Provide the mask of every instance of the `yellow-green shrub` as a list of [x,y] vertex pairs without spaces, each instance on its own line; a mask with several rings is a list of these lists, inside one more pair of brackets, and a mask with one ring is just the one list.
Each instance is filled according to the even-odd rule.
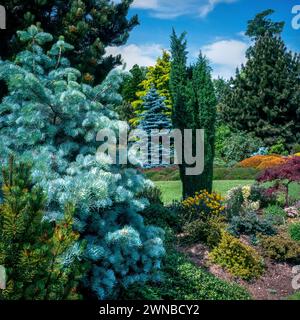
[[212,218],[206,221],[199,219],[187,224],[183,228],[183,230],[186,234],[184,241],[191,243],[195,243],[200,242],[207,244],[211,249],[217,246],[221,240],[222,235],[222,231],[226,226],[222,219],[218,218]]
[[190,197],[186,199],[182,202],[182,206],[185,212],[183,219],[184,219],[185,223],[189,223],[197,219],[206,220],[213,217],[217,217],[221,215],[225,212],[224,200],[220,194],[214,192],[210,194],[207,190],[202,190],[202,191],[195,193],[194,197]]
[[265,256],[277,261],[300,262],[300,246],[299,242],[293,240],[286,234],[278,234],[278,235],[270,237],[265,236],[261,236],[261,246],[263,250]]
[[259,277],[263,273],[264,267],[263,260],[255,250],[249,246],[241,242],[239,239],[235,238],[228,233],[224,231],[222,233],[222,238],[220,243],[209,255],[211,261],[218,264],[227,270],[233,275],[238,277],[242,279],[248,280]]

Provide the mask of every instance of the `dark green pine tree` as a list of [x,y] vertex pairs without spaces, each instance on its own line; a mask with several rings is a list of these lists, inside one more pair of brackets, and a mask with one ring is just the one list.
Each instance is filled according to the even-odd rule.
[[[190,176],[186,175],[187,164],[183,162],[179,167],[181,180],[183,187],[183,198],[194,195],[198,191],[205,189],[211,192],[212,188],[212,180],[214,152],[216,109],[217,103],[214,92],[214,88],[210,73],[207,60],[200,55],[198,61],[194,66],[187,68],[187,56],[185,34],[178,37],[174,30],[171,39],[172,63],[170,84],[173,102],[172,119],[174,128],[182,130],[187,129],[205,129],[205,168],[203,174],[196,176]],[[194,142],[193,149],[195,149],[195,131],[193,141]]]
[[134,109],[131,103],[137,99],[136,93],[141,90],[140,84],[146,79],[147,69],[146,67],[141,67],[135,64],[130,71],[128,75],[126,75],[121,88],[121,94],[123,98],[123,102],[119,108],[118,106],[117,112],[121,120],[128,122],[135,117]]
[[143,107],[144,111],[141,116],[141,121],[137,129],[141,129],[147,132],[148,136],[148,161],[143,165],[146,167],[156,167],[166,165],[171,163],[165,161],[164,157],[168,157],[169,160],[172,154],[169,148],[167,151],[162,144],[160,139],[159,142],[158,148],[151,143],[151,138],[158,137],[156,138],[161,139],[164,135],[167,137],[169,133],[162,131],[162,134],[158,133],[157,130],[165,130],[169,131],[172,127],[171,122],[169,118],[166,114],[166,111],[168,111],[168,107],[164,103],[165,98],[159,95],[158,91],[153,87],[149,91],[147,95],[142,99],[144,100]]
[[216,126],[217,128],[223,125],[226,125],[223,120],[222,113],[223,107],[227,96],[230,91],[230,81],[228,81],[222,78],[217,78],[219,79],[213,79],[214,89],[215,87],[215,93],[217,101],[217,111]]
[[141,67],[138,65],[134,65],[130,71],[129,70],[129,75],[126,77],[121,89],[121,93],[124,100],[131,103],[137,99],[136,92],[142,89],[140,86],[142,81],[146,80],[147,68],[145,67]]
[[106,46],[119,46],[125,44],[129,36],[130,31],[138,24],[138,17],[135,15],[128,19],[127,17],[130,6],[134,0],[122,0],[117,2],[109,0],[72,0],[68,1],[56,0],[2,0],[1,3],[6,9],[7,15],[7,26],[6,30],[1,30],[0,35],[0,56],[3,60],[13,58],[16,53],[20,51],[21,44],[16,36],[16,31],[25,29],[31,25],[39,22],[41,27],[44,31],[52,34],[57,41],[59,36],[63,36],[67,42],[73,45],[75,49],[68,57],[72,64],[81,71],[86,82],[99,84],[112,68],[121,63],[121,56],[112,56],[104,57]]
[[300,65],[299,55],[293,53],[288,51],[280,35],[283,28],[284,23],[274,23],[266,17],[274,11],[268,10],[259,15],[253,20],[249,22],[247,33],[256,43],[247,52],[248,61],[241,69],[237,71],[236,79],[233,80],[231,85],[232,89],[228,95],[222,110],[222,114],[224,121],[231,125],[234,129],[252,132],[258,137],[263,139],[265,146],[272,146],[279,140],[283,140],[290,150],[295,143],[300,142],[300,79],[299,75]]
[[76,299],[80,298],[77,290],[78,282],[85,270],[85,264],[76,257],[82,250],[74,244],[80,236],[72,230],[73,223],[74,207],[70,205],[66,206],[64,219],[60,222],[52,223],[42,221],[45,205],[45,199],[44,192],[31,182],[30,169],[27,165],[14,163],[13,158],[10,158],[9,167],[3,169],[3,184],[2,188],[4,199],[0,206],[0,265],[6,269],[6,285],[0,292],[0,300],[47,300]]

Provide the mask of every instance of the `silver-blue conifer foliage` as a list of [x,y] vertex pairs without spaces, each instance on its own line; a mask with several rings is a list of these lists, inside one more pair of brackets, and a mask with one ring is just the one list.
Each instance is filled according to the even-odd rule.
[[[138,198],[137,194],[147,186],[148,182],[132,168],[123,168],[111,164],[109,157],[104,155],[96,160],[96,152],[99,145],[96,141],[96,133],[102,129],[113,129],[117,134],[121,124],[114,111],[115,106],[121,103],[121,96],[117,93],[122,80],[121,71],[113,70],[101,84],[94,87],[81,83],[81,73],[76,69],[71,67],[64,54],[74,48],[61,38],[46,54],[43,47],[52,43],[52,36],[39,30],[36,26],[32,26],[25,31],[18,32],[19,40],[28,45],[26,49],[18,54],[14,62],[5,62],[0,60],[0,77],[8,84],[9,92],[0,105],[0,130],[1,136],[0,153],[4,160],[7,154],[15,154],[19,160],[33,163],[32,179],[42,187],[48,197],[47,210],[44,219],[57,220],[62,219],[64,206],[68,202],[77,206],[74,227],[82,234],[81,238],[86,244],[83,258],[91,263],[91,270],[82,282],[102,300],[116,295],[120,287],[152,280],[159,280],[160,274],[161,260],[164,254],[163,239],[163,230],[152,226],[145,226],[142,217],[139,212],[147,206],[147,200]],[[65,263],[70,260],[67,256]]]
[[[168,138],[172,125],[170,120],[166,113],[168,110],[164,102],[165,98],[160,95],[153,85],[145,97],[143,99],[143,107],[144,111],[141,115],[141,120],[138,129],[144,130],[147,134],[148,138],[148,161],[142,164],[145,168],[151,168],[170,165],[171,160],[174,155],[173,147],[165,148],[162,143],[163,137]],[[152,141],[153,138],[157,140],[158,145],[153,144]],[[165,157],[170,160],[168,163],[165,161]],[[158,133],[157,131],[161,131]]]

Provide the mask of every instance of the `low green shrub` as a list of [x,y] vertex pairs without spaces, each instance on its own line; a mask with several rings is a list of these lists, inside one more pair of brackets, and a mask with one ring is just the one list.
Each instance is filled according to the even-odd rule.
[[279,234],[273,237],[261,236],[260,240],[260,244],[265,256],[277,261],[281,262],[285,261],[290,262],[300,262],[300,247],[299,243],[291,239],[288,235],[284,234]]
[[179,168],[177,166],[173,166],[171,167],[157,168],[151,169],[147,169],[143,170],[143,172],[146,177],[147,178],[153,181],[176,181],[180,180]]
[[255,250],[229,234],[229,233],[223,231],[221,241],[219,245],[209,254],[211,261],[218,264],[223,267],[227,270],[233,275],[246,280],[250,280],[254,278],[257,278],[263,274],[264,268],[263,260]]
[[298,292],[297,292],[294,294],[288,297],[287,300],[291,300],[298,301],[300,300],[300,291]]
[[257,169],[253,168],[230,167],[217,167],[215,168],[214,169],[214,180],[254,180],[257,176],[259,172]]
[[208,245],[212,249],[218,245],[221,240],[222,232],[223,227],[224,229],[224,223],[217,219],[212,219],[205,221],[199,219],[184,226],[183,230],[187,234],[183,241],[190,243],[194,243],[201,242]]
[[[256,168],[246,168],[231,166],[225,166],[223,162],[219,164],[215,164],[213,180],[254,180],[257,176],[259,172]],[[153,181],[179,181],[180,179],[179,169],[176,167],[169,168],[149,169],[143,171],[144,175],[149,179]]]
[[286,156],[289,154],[287,150],[286,149],[285,143],[284,139],[280,139],[276,142],[277,143],[270,147],[269,154],[276,154]]
[[221,280],[190,262],[186,256],[172,249],[167,252],[164,264],[164,281],[158,284],[147,284],[143,286],[133,286],[124,291],[119,299],[126,300],[212,300],[250,300],[251,298],[249,294],[245,289],[238,285]]
[[269,205],[266,209],[265,207],[264,213],[266,216],[272,218],[274,222],[275,223],[279,225],[284,224],[286,219],[286,213],[283,208],[278,205]]
[[180,229],[180,222],[178,219],[176,212],[160,204],[156,203],[152,204],[144,210],[141,214],[144,218],[145,222],[145,224],[150,225],[154,225],[163,228],[170,227],[174,229],[174,230],[178,230],[179,227]]
[[250,212],[243,215],[233,217],[230,222],[229,229],[228,229],[233,235],[238,236],[243,235],[241,234],[252,236],[254,241],[257,234],[270,235],[268,236],[274,235],[277,233],[274,226],[274,222],[272,217],[260,217],[255,213]]
[[298,222],[290,224],[289,228],[289,232],[291,239],[294,239],[292,240],[300,242],[300,222]]
[[293,154],[295,154],[300,153],[300,144],[298,143],[299,144],[295,144],[292,149]]

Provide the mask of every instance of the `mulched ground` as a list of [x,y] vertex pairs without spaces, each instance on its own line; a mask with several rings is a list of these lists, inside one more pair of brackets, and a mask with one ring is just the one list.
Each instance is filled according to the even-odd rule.
[[[275,263],[270,260],[265,259],[266,269],[264,275],[260,278],[251,282],[247,282],[236,278],[231,275],[225,270],[218,265],[212,264],[208,261],[208,256],[209,250],[204,244],[197,244],[196,245],[186,246],[178,246],[177,249],[181,252],[187,254],[194,263],[200,267],[207,269],[211,273],[221,279],[239,284],[247,289],[255,300],[282,300],[295,293],[292,287],[292,280],[294,276],[292,272],[293,266],[285,263]],[[241,241],[248,242],[248,238],[245,238]]]

